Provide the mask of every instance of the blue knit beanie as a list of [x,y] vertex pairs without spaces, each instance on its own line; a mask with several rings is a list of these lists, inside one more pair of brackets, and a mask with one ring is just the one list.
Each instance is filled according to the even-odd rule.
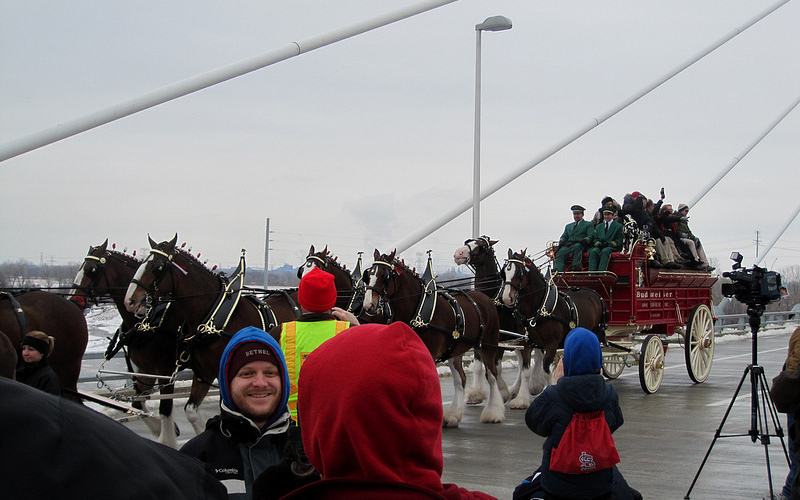
[[572,330],[567,336],[564,345],[564,349],[563,362],[566,376],[599,373],[602,366],[602,355],[600,343],[595,333],[581,327]]

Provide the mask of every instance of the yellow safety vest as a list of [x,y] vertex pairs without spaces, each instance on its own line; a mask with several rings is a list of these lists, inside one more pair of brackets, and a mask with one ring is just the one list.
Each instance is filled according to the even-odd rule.
[[304,361],[309,354],[327,340],[351,326],[349,322],[333,320],[324,320],[311,322],[295,321],[283,323],[281,327],[280,345],[285,357],[290,381],[290,393],[288,405],[293,418],[297,419],[297,384],[301,367]]

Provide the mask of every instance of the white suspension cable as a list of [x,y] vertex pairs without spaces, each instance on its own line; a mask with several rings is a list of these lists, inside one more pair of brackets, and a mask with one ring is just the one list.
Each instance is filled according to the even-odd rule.
[[800,104],[800,97],[795,102],[772,123],[761,135],[748,146],[726,166],[724,170],[717,175],[697,196],[688,203],[688,206],[695,207],[700,200],[724,177],[757,145],[796,107]]
[[[522,166],[486,189],[481,191],[480,200],[484,200],[565,147],[638,100],[738,35],[788,2],[790,0],[781,0],[724,36],[697,54],[662,77],[607,112],[592,120],[584,127],[553,146],[537,157],[530,164]],[[394,247],[399,254],[405,251],[471,208],[474,201],[470,198],[456,205],[449,211],[397,242]]]
[[121,103],[32,134],[14,139],[0,145],[0,162],[138,112],[282,61],[299,55],[442,6],[459,0],[427,0],[358,23],[299,41],[290,43],[278,49],[164,86]]

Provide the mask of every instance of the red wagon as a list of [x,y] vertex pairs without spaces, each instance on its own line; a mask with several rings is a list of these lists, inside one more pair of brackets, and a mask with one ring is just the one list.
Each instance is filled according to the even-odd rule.
[[676,333],[683,335],[686,365],[690,378],[698,384],[706,380],[711,368],[715,344],[712,287],[719,278],[705,271],[656,269],[650,263],[651,248],[637,243],[630,254],[613,253],[606,272],[567,272],[556,274],[554,280],[560,290],[565,291],[573,286],[594,289],[603,299],[609,311],[608,327],[606,333],[608,344],[603,348],[604,374],[611,379],[618,377],[626,366],[638,363],[640,384],[646,393],[657,392],[663,379],[664,361],[667,348],[667,338]]

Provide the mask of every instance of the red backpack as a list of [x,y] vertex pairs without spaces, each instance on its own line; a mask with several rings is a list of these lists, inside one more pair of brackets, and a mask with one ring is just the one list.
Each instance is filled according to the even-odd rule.
[[621,461],[603,411],[589,413],[575,413],[569,423],[557,447],[552,449],[549,467],[551,471],[572,474],[582,474],[610,468]]

